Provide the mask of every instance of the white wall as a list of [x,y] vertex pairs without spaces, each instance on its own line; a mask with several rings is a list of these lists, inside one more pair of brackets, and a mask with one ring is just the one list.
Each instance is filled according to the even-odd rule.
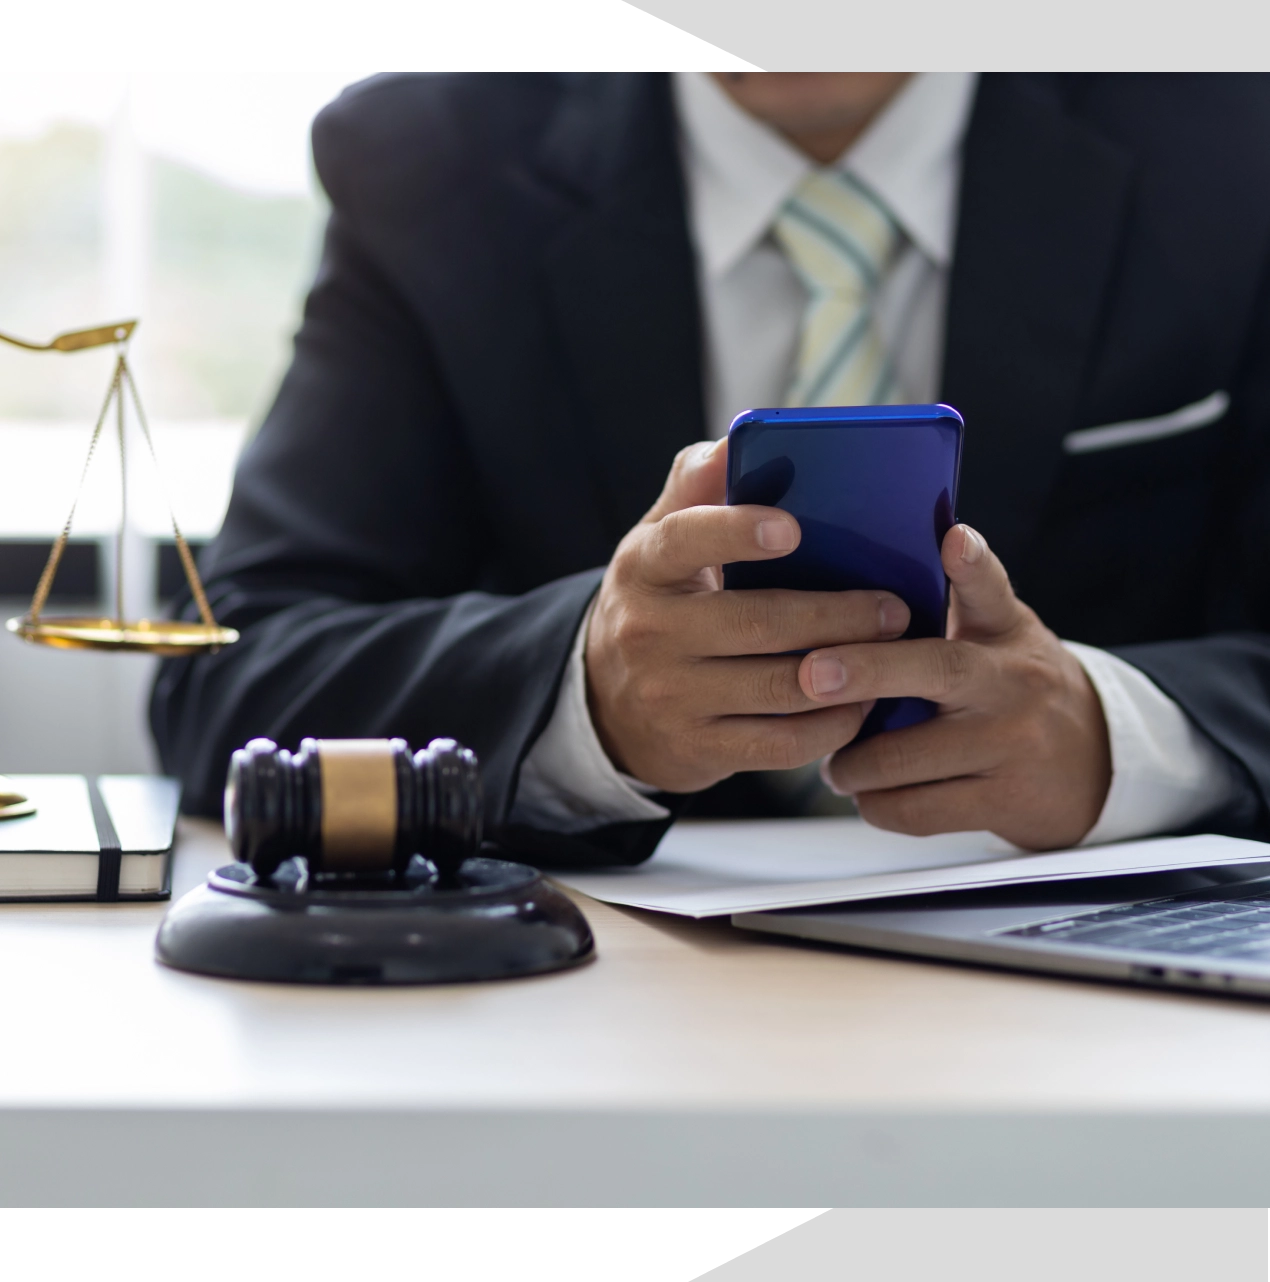
[[[143,655],[57,650],[22,642],[6,632],[0,634],[0,773],[76,772],[93,774],[147,772],[157,767],[145,720],[145,709],[156,660]],[[0,613],[5,619],[23,613],[27,601],[0,601]]]

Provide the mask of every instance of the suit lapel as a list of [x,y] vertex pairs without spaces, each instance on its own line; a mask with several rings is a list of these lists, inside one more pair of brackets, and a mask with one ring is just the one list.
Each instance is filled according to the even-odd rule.
[[959,226],[949,298],[943,395],[967,419],[958,515],[982,530],[1009,569],[1021,567],[1061,457],[1061,437],[1074,428],[1128,204],[1132,166],[1126,153],[1066,112],[1053,85],[1012,76],[984,76],[965,143]]
[[[1067,111],[1054,87],[1040,78],[985,76],[965,144],[958,236],[949,299],[943,395],[968,421],[958,515],[982,528],[1009,568],[1022,563],[1061,458],[1061,438],[1074,427],[1128,205],[1132,164],[1124,151]],[[666,80],[660,76],[575,77],[547,131],[528,179],[563,212],[540,264],[549,311],[571,378],[576,445],[588,459],[610,539],[616,541],[655,499],[676,450],[705,435],[699,303],[676,148],[674,113]]]
[[610,538],[615,543],[657,497],[676,450],[705,435],[700,327],[694,259],[688,233],[672,103],[664,76],[601,76],[580,78],[568,94],[542,145],[533,177],[569,206],[543,257],[542,269],[549,310],[575,390],[574,418],[579,430],[577,445],[588,456]]

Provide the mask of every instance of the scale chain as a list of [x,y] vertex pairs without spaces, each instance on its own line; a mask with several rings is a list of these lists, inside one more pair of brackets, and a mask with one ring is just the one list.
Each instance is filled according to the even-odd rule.
[[122,401],[121,373],[125,368],[124,357],[121,353],[118,358],[107,394],[92,434],[86,459],[68,517],[52,548],[36,589],[28,615],[32,623],[38,623],[49,594],[61,559],[68,541],[75,514],[92,460],[113,399],[118,393]]
[[123,351],[118,356],[108,391],[92,433],[88,452],[70,512],[51,550],[37,586],[28,615],[31,624],[38,623],[48,597],[70,535],[75,515],[92,461],[113,401],[118,398],[116,403],[120,453],[122,495],[121,529],[116,546],[115,610],[117,623],[123,625],[123,543],[127,509],[127,487],[125,445],[124,388],[126,384],[144,438],[155,466],[156,476],[168,510],[179,558],[203,624],[214,629],[217,624],[190,548],[180,529],[160,467],[157,454],[138,392]]
[[[130,369],[121,354],[120,365],[122,381],[126,382],[141,429],[155,466],[155,471],[173,529],[174,539],[186,577],[203,623],[210,628],[218,627],[205,592],[204,587],[188,544],[180,530],[149,428]],[[120,389],[120,404],[122,408],[123,393]]]
[[118,627],[122,630],[124,625],[124,557],[127,532],[128,496],[125,409],[121,380],[127,373],[124,354],[121,350],[119,356],[116,392],[116,414],[121,486],[121,502],[119,527],[116,539],[115,616]]

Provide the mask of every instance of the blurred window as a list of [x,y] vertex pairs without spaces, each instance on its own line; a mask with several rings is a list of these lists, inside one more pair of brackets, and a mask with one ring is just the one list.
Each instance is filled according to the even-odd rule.
[[[194,537],[207,538],[219,527],[240,442],[266,410],[285,365],[318,250],[324,211],[309,162],[308,131],[312,115],[342,87],[338,75],[195,74],[143,76],[15,75],[0,83],[0,330],[42,342],[60,330],[135,315],[142,319],[130,353],[179,517]],[[111,365],[110,350],[69,355],[25,353],[0,345],[0,538],[50,536],[63,522]],[[108,448],[95,466],[76,532],[103,534],[117,518],[118,461]],[[139,474],[135,523],[148,536],[164,533],[164,506],[154,486]]]

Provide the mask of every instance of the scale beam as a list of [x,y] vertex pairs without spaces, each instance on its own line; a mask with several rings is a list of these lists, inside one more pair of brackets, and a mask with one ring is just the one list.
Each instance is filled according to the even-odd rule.
[[126,343],[139,323],[136,319],[91,328],[63,332],[47,343],[35,343],[0,332],[0,341],[29,351],[51,351],[70,352],[100,347],[115,343]]

